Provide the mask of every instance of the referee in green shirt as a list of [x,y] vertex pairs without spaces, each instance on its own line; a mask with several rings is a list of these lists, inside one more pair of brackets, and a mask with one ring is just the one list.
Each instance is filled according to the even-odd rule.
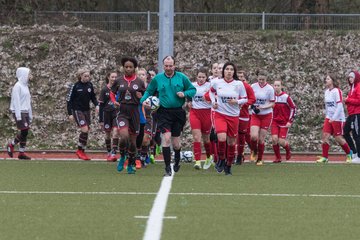
[[170,144],[172,144],[175,155],[175,163],[173,168],[176,173],[180,168],[179,161],[180,163],[180,150],[181,152],[180,137],[181,133],[186,122],[186,112],[182,107],[184,104],[186,98],[191,99],[196,93],[196,89],[192,84],[188,77],[184,74],[175,70],[175,61],[172,56],[168,56],[163,59],[164,72],[156,75],[152,80],[140,101],[142,103],[147,107],[145,100],[156,92],[158,92],[158,96],[160,100],[160,107],[157,111],[158,117],[158,127],[162,134],[162,152],[165,164],[165,176],[171,176],[172,172],[170,164],[171,158]]

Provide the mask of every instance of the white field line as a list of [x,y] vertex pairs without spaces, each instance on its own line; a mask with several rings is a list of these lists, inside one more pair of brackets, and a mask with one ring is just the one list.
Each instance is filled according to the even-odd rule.
[[42,195],[40,194],[47,195],[45,194],[54,195],[155,195],[158,193],[152,192],[82,192],[64,191],[0,191],[0,194],[24,194],[33,195],[37,194]]
[[[169,195],[195,196],[241,196],[268,197],[307,197],[322,198],[320,197],[327,198],[360,198],[360,195],[342,194],[302,194],[280,193],[201,193],[182,192],[178,193],[169,193]],[[56,191],[0,191],[0,195],[13,194],[36,195],[34,194],[42,195],[50,194],[57,195],[158,195],[158,193],[152,192],[78,192]],[[170,177],[164,178],[169,179]]]
[[157,194],[148,219],[147,221],[146,228],[144,235],[143,240],[160,240],[161,238],[162,228],[166,207],[172,184],[172,183],[175,173],[176,172],[172,171],[174,173],[169,177],[163,177],[160,188]]
[[[150,217],[148,216],[134,216],[134,218],[141,219],[147,219]],[[164,216],[163,219],[177,219],[177,216]]]

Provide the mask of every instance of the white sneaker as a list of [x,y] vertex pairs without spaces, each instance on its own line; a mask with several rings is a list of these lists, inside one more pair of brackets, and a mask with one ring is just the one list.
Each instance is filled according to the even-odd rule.
[[351,163],[360,164],[360,158],[356,156],[357,157],[353,158]]

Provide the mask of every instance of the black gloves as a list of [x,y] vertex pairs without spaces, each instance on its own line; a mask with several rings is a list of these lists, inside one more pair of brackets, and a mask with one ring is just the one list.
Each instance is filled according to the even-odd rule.
[[258,106],[252,105],[251,104],[251,108],[255,114],[258,114],[260,111],[261,110],[256,107]]

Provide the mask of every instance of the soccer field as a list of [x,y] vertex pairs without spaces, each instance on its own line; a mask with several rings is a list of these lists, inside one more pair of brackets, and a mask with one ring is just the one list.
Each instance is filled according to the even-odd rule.
[[[248,163],[243,166],[233,166],[233,176],[218,175],[213,169],[198,171],[194,170],[190,164],[183,164],[180,172],[174,175],[162,225],[161,239],[275,239],[359,239],[360,233],[360,190],[358,184],[360,165],[292,163],[278,164],[266,164],[260,167]],[[159,163],[140,170],[134,176],[116,172],[116,163],[68,161],[31,161],[1,160],[0,165],[0,239],[143,239],[148,223],[150,228],[154,227],[147,219],[152,208],[163,178],[163,164]]]

